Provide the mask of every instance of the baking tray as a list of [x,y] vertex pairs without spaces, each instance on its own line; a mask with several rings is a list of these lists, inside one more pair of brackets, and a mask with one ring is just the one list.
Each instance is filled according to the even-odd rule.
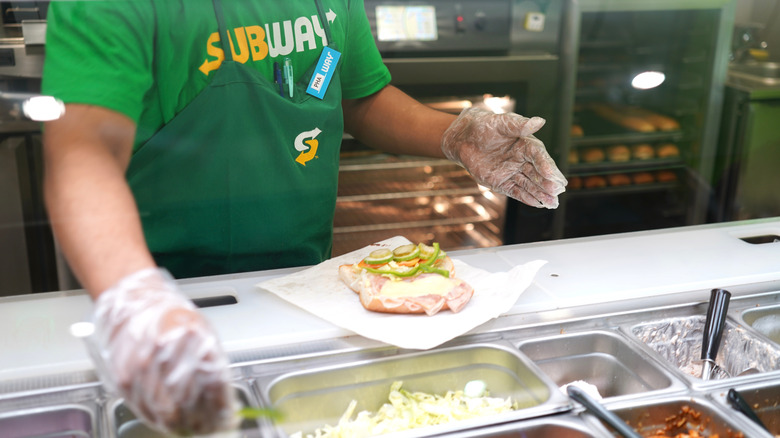
[[440,225],[451,225],[495,221],[502,217],[503,212],[486,202],[482,203],[478,202],[474,196],[454,197],[437,196],[427,198],[415,198],[397,199],[390,202],[382,200],[378,201],[342,202],[337,205],[334,226],[335,231],[342,233],[375,230],[381,229]]
[[347,171],[343,166],[339,173],[339,183],[338,194],[339,200],[353,200],[352,198],[363,195],[382,195],[404,193],[433,193],[450,190],[466,189],[473,193],[478,193],[478,185],[465,169],[451,162],[445,164],[433,165],[424,162],[420,163],[413,162],[406,165],[397,165],[389,164],[385,166],[355,166],[353,170]]
[[579,146],[632,143],[645,142],[651,143],[665,141],[679,141],[685,138],[684,131],[680,130],[670,131],[664,131],[642,132],[634,131],[600,117],[591,110],[582,110],[575,113],[573,117],[573,123],[582,126],[584,133],[584,137],[575,137],[571,139],[572,145]]
[[337,256],[402,233],[414,241],[437,241],[449,251],[502,245],[506,197],[492,192],[480,186],[464,168],[448,160],[412,158],[403,156],[379,155],[369,158],[344,158],[340,164],[338,194],[334,217],[334,232],[333,255]]

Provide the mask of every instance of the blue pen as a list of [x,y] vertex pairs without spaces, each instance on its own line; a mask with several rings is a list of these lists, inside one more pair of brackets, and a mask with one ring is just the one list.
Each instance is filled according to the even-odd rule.
[[294,82],[293,69],[290,58],[284,58],[284,76],[288,86],[289,97],[292,98],[294,94]]
[[274,77],[275,81],[279,86],[279,92],[282,97],[285,97],[283,86],[281,69],[280,68],[279,63],[275,62],[274,63],[273,67],[274,69]]

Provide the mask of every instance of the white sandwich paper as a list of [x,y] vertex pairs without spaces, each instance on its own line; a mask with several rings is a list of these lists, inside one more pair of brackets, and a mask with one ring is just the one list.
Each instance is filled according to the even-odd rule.
[[456,276],[469,283],[474,289],[474,295],[464,309],[457,313],[446,310],[431,316],[423,314],[388,314],[369,311],[363,308],[357,294],[346,286],[338,277],[338,266],[361,260],[373,250],[383,247],[391,249],[410,242],[405,237],[397,236],[350,253],[330,259],[317,265],[295,273],[263,282],[256,285],[309,312],[338,326],[352,331],[359,335],[403,348],[416,349],[430,349],[463,334],[480,325],[507,312],[530,285],[539,269],[548,262],[541,259],[514,267],[508,272],[491,273],[454,259]]

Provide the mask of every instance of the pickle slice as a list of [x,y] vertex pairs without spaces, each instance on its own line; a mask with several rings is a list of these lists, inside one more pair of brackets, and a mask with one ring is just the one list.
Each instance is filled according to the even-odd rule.
[[420,250],[420,258],[424,260],[428,260],[429,259],[433,256],[435,252],[435,248],[433,246],[425,245],[427,244],[421,242],[418,246]]
[[388,263],[393,260],[393,253],[391,250],[384,248],[372,251],[364,260],[365,263],[375,265],[384,264]]
[[419,257],[420,253],[420,250],[418,246],[413,244],[408,244],[397,247],[393,252],[393,259],[396,261],[407,261]]

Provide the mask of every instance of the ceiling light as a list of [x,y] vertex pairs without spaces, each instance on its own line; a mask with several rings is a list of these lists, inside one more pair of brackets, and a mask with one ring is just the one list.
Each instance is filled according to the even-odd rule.
[[655,71],[646,71],[636,75],[632,80],[631,84],[634,88],[643,90],[647,89],[651,89],[657,87],[663,83],[665,79],[665,74],[661,72]]

